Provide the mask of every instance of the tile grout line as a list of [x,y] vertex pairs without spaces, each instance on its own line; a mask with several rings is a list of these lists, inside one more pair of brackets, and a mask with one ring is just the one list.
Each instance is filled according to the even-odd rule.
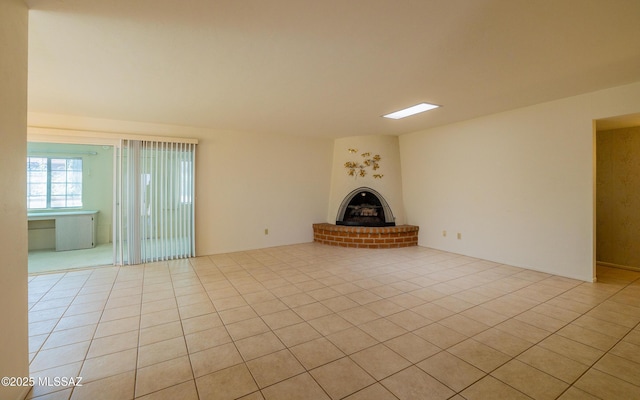
[[[258,389],[257,391],[261,390],[256,379],[254,375],[251,371],[246,364],[247,362],[242,354],[238,348],[236,342],[231,334],[228,329],[226,324],[219,315],[219,312],[210,296],[205,289],[205,293],[207,293],[207,297],[221,320],[226,333],[231,338],[231,342],[233,345],[236,351],[240,356],[243,361],[245,367],[249,373],[255,385]],[[190,264],[204,290],[204,284],[203,284],[200,276],[191,263]],[[213,265],[219,270],[219,266],[212,261]],[[196,389],[200,398],[198,387],[196,383]],[[195,372],[194,374],[194,384],[196,381]],[[228,280],[228,276],[227,278],[225,274],[225,280],[229,281]],[[191,356],[189,358],[191,364]],[[224,275],[222,271],[220,272]],[[235,365],[240,365],[239,363]],[[227,368],[234,367],[232,366]],[[233,285],[234,284],[230,282]]]
[[[471,307],[458,312],[454,312],[451,316],[459,315],[463,317],[469,318],[462,314],[466,310],[475,308],[481,305],[499,298],[505,297],[512,294],[517,297],[536,302],[537,304],[524,310],[517,314],[508,317],[504,322],[530,311],[539,306],[564,295],[568,292],[582,286],[579,284],[567,289],[543,301],[536,299],[532,299],[518,295],[516,292],[520,290],[542,282],[545,280],[555,277],[553,274],[543,279],[535,281],[525,279],[520,280],[531,282],[527,285],[503,294],[497,297],[492,298],[480,303],[471,302],[472,306]],[[515,359],[523,353],[537,345],[548,337],[556,333],[568,325],[574,322],[578,319],[584,316],[595,308],[610,300],[627,287],[632,285],[637,279],[628,283],[623,287],[618,289],[614,292],[611,293],[605,298],[598,300],[598,304],[591,307],[583,312],[575,312],[580,315],[567,322],[560,320],[563,324],[562,326],[552,331],[546,331],[550,333],[543,338],[532,344],[524,350],[513,356],[506,354],[510,361]],[[269,265],[265,264],[254,258],[255,261],[259,263],[261,268],[266,268],[278,276],[282,276],[281,271],[295,270],[310,279],[307,281],[289,281],[288,285],[295,286],[299,284],[312,281],[319,282],[319,278],[309,275],[309,268],[319,265],[326,267],[325,262],[306,264],[308,265],[297,265],[293,264],[287,265],[287,268],[281,268],[273,269],[269,267]],[[223,275],[225,280],[230,283],[253,312],[257,314],[257,318],[269,328],[269,332],[275,333],[275,331],[267,324],[263,317],[272,313],[261,314],[257,313],[254,304],[248,303],[246,296],[256,292],[247,292],[239,289],[243,289],[243,285],[242,280],[246,277],[242,276],[233,276],[234,271],[232,270],[227,273],[220,271]],[[180,313],[180,307],[178,307],[175,283],[176,282],[174,274],[173,274],[168,266],[169,274],[172,284],[172,290],[181,324],[181,329],[185,347],[187,348],[187,355],[189,358],[191,369],[191,373],[195,384],[195,374],[189,351],[187,345],[182,316]],[[390,272],[378,273],[378,271],[384,271],[385,269],[384,265],[374,267],[376,270],[374,275],[368,277],[365,279],[372,279],[381,278],[385,276],[391,276],[395,272],[399,272],[412,270],[416,268],[415,266],[407,266],[404,268],[398,268],[394,269]],[[262,283],[260,279],[253,275],[254,270],[258,269],[254,266],[249,267],[245,265],[244,266],[242,261],[237,261],[236,264],[243,269],[241,270],[248,275],[246,278],[250,277],[250,278],[259,283],[262,288],[273,295],[270,288],[265,287]],[[189,261],[190,269],[198,279],[198,283],[207,295],[208,302],[212,304],[215,313],[218,314],[219,312],[213,303],[213,299],[210,297],[209,293],[205,288],[202,278],[193,264]],[[375,294],[377,294],[372,290],[378,287],[389,286],[393,285],[394,283],[405,282],[411,283],[411,279],[418,278],[414,276],[411,278],[403,278],[395,282],[385,282],[379,281],[381,284],[377,286],[368,288],[360,287],[360,291]],[[316,368],[318,368],[331,362],[346,358],[348,358],[355,362],[349,353],[337,359],[315,367],[312,369],[307,369],[303,364],[304,371],[296,375],[286,378],[287,379],[307,373]],[[136,349],[138,356],[140,348],[141,332],[142,330],[141,325],[142,307],[143,303],[141,299],[140,309],[138,317],[138,345]],[[405,305],[401,305],[403,310],[385,316],[380,315],[374,320],[388,320],[389,316],[412,310],[412,308]],[[611,348],[616,347],[613,345],[610,349],[604,352],[587,370],[565,389],[565,391],[572,387],[582,375],[592,368],[604,355],[608,354]],[[454,297],[456,294],[481,287],[485,284],[481,284],[470,288],[456,287],[459,291],[447,295],[444,297]],[[113,291],[117,281],[117,275],[114,279],[105,304],[101,311],[100,318],[101,319],[106,309],[106,305]],[[528,270],[521,270],[508,275],[505,275],[486,283],[487,284],[501,280],[505,278],[513,277],[519,273]],[[300,364],[302,364],[296,354],[290,351],[290,347],[285,345],[280,337],[276,333],[276,336],[285,349],[289,351]],[[478,334],[493,328],[497,325],[491,325],[487,328],[469,337],[466,333],[462,334],[467,338],[463,340],[473,339]],[[231,341],[234,345],[235,349],[239,354],[239,350],[234,339],[231,336],[227,328],[227,324],[222,321],[222,325],[224,326],[227,333],[231,337]],[[615,343],[619,343],[638,327],[639,323],[636,323],[636,325],[628,330],[626,334]],[[380,339],[376,339],[377,343],[358,351],[362,351],[371,347],[381,344],[388,348],[389,348],[385,343],[389,340],[381,341]],[[291,311],[299,317],[301,317],[289,304],[285,303],[287,308],[286,311]],[[356,393],[364,389],[377,383],[381,384],[381,380],[374,379],[375,382],[356,391]],[[444,281],[439,281],[433,284],[435,285],[454,280],[460,277],[454,277]],[[368,303],[362,304],[357,301],[358,305],[357,305],[347,309],[346,310],[354,308],[365,307]],[[484,375],[482,379],[503,365],[504,363],[487,373],[483,371]],[[251,371],[249,370],[258,389],[258,391],[262,391],[264,388],[260,388]],[[62,315],[48,334],[49,336],[63,317]],[[135,386],[137,382],[137,367],[134,377],[134,396],[135,394]],[[356,263],[356,269],[354,270],[347,268],[352,271],[359,271],[365,267],[357,268],[362,262]],[[322,301],[314,297],[314,302],[309,304],[322,304]],[[421,361],[415,363],[408,360],[410,364],[405,369],[415,366]],[[314,381],[326,394],[326,391],[314,377]],[[438,346],[440,349],[438,353],[448,351],[451,346],[443,349]],[[330,310],[333,312],[328,315],[336,315],[341,316],[338,311]],[[353,327],[358,327],[362,324],[357,324],[347,320]],[[475,261],[471,261],[464,264],[458,265],[457,268],[473,263]],[[142,283],[144,291],[144,275],[147,272],[146,267],[143,271],[143,279]],[[94,340],[98,324],[97,324],[90,342]],[[422,304],[429,304],[433,302],[421,299]],[[453,391],[458,393],[473,385],[477,380],[460,391]],[[322,283],[324,288],[329,288],[333,285]],[[412,292],[403,290],[400,295],[409,294]],[[440,320],[436,320],[426,325],[438,324]],[[407,333],[413,333],[416,329],[408,329],[406,327]],[[498,265],[476,273],[478,273],[495,268],[500,267]],[[82,362],[81,367],[81,371],[86,360],[86,353],[85,358]],[[377,301],[390,299],[386,297],[378,296],[382,298]],[[302,317],[302,322],[309,323],[306,318]],[[264,387],[266,388],[281,382],[282,381],[277,382]],[[241,356],[246,367],[247,362],[241,354]],[[55,285],[54,283],[47,291],[51,291]],[[501,353],[503,352],[490,346],[487,346]],[[321,334],[321,337],[328,340],[326,335]],[[89,278],[88,276],[82,287],[88,282]],[[332,272],[331,272],[331,276],[340,276]],[[274,295],[276,299],[281,300],[281,297]],[[574,341],[570,337],[564,337],[568,340]],[[285,262],[281,261],[276,265],[281,265]],[[425,274],[424,275],[420,275],[417,277],[423,277],[430,274]],[[473,319],[470,320],[481,323],[483,322]],[[517,320],[520,322],[527,324],[529,322]],[[590,327],[583,327],[583,328],[591,331]],[[66,311],[70,307],[73,301],[68,305]],[[592,347],[588,345],[580,342],[576,342],[590,347]],[[338,297],[344,296],[349,297],[341,293]],[[404,369],[394,372],[394,374],[404,370]],[[429,286],[422,286],[423,289],[432,285],[427,285]],[[233,307],[228,310],[232,310],[238,307]],[[35,306],[41,299],[34,303]],[[510,385],[506,385],[516,390],[517,390]],[[64,278],[60,277],[58,281],[58,282]],[[548,350],[556,354],[554,350]],[[309,256],[309,254],[304,254],[303,256]],[[548,317],[547,314],[540,314]],[[74,299],[79,295],[77,293]],[[586,306],[588,304],[580,303]],[[560,307],[556,305],[552,305],[555,307]],[[396,354],[394,350],[389,349]],[[122,271],[119,269],[118,274]],[[454,353],[452,356],[457,357]],[[144,296],[142,292],[140,296]],[[196,384],[196,392],[198,388]],[[344,277],[344,274],[339,275]],[[546,374],[546,372],[542,371],[541,372]],[[158,389],[163,390],[168,388]],[[366,370],[365,372],[370,375]],[[345,279],[347,283],[349,281]],[[599,318],[593,317],[599,320]],[[88,353],[90,347],[87,350]],[[399,355],[399,356],[404,358],[403,356]],[[427,359],[433,356],[433,355],[427,358]],[[597,333],[597,331],[592,331]],[[307,341],[302,343],[307,343]],[[438,379],[434,377],[434,379]]]
[[[599,361],[607,355],[608,355],[610,351],[627,337],[633,331],[640,326],[640,321],[634,327],[630,328],[626,334],[616,341],[614,345],[613,345],[600,356],[582,373],[557,397],[559,397],[571,388],[576,386],[575,385],[578,381],[591,370],[592,370]],[[640,278],[636,278],[635,280],[630,282],[620,289],[613,293],[605,299],[598,305],[600,305],[614,296],[626,288],[633,285],[635,281],[640,281]],[[589,310],[590,311],[597,307],[597,305]],[[611,375],[603,371],[599,371],[609,375]],[[587,311],[581,315],[586,315]]]
[[[100,316],[91,336],[90,342],[85,353],[81,363],[80,368],[78,371],[78,376],[81,376],[82,369],[87,358],[88,353],[95,336],[100,319],[104,313],[105,308],[108,297],[106,301],[105,299],[105,304],[102,308],[100,312]],[[80,288],[78,292],[73,298],[69,305],[65,311],[65,314],[78,296],[81,291],[89,280],[90,278],[96,271],[92,270],[90,274],[89,274]],[[51,331],[47,338],[48,339],[60,322],[64,317],[64,313],[63,313],[54,326]],[[73,393],[75,390],[75,386],[73,386],[69,394],[69,398],[73,397]],[[117,273],[109,291],[110,294],[113,289],[113,285],[114,287],[117,275]],[[64,275],[58,282],[68,275],[71,272],[65,272]],[[33,357],[35,361],[37,355]],[[46,339],[43,343],[43,346],[46,342]],[[62,365],[68,365],[67,363]],[[42,349],[37,352],[39,353]]]

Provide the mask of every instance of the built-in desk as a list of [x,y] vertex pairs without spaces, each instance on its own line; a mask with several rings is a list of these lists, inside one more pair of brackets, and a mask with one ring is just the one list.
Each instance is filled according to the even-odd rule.
[[97,217],[98,211],[58,211],[54,212],[28,212],[29,230],[53,230],[55,235],[55,251],[85,249],[95,247],[97,234]]

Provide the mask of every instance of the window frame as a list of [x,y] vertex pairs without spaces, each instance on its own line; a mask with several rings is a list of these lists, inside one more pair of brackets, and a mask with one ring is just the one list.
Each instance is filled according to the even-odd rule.
[[[70,209],[81,209],[83,205],[84,164],[83,157],[38,156],[36,155],[27,155],[27,210],[47,210]],[[34,197],[43,197],[42,195],[38,196],[32,193],[31,188],[32,183],[30,172],[32,171],[30,168],[31,159],[35,159],[46,160],[45,167],[45,171],[46,177],[44,198],[45,202],[45,207],[30,207]],[[52,167],[52,161],[64,161],[66,169],[54,171]],[[65,177],[64,181],[58,181],[54,182],[52,175],[57,171],[65,171]],[[64,186],[64,195],[53,194],[52,186],[60,184]],[[80,188],[79,196],[70,196],[69,189],[70,185],[79,186]],[[69,172],[77,172],[80,171],[80,178],[79,182],[69,181]],[[69,160],[80,161],[80,169],[69,169]],[[63,196],[65,206],[55,206],[56,202],[55,197]],[[75,198],[79,198],[79,204],[68,205]],[[36,182],[41,185],[44,182]]]

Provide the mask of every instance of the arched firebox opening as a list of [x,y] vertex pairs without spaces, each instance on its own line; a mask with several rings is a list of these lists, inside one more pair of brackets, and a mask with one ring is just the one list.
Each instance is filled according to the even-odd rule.
[[395,226],[395,219],[387,202],[380,194],[371,188],[361,187],[349,193],[341,203],[336,219],[336,225],[361,226],[378,227],[391,226]]

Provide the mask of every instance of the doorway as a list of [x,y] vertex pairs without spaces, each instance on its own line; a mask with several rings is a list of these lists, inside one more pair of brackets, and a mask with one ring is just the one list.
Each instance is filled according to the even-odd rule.
[[599,120],[596,121],[595,136],[595,237],[595,258],[597,266],[612,267],[640,271],[640,241],[636,235],[640,227],[640,113]]
[[27,143],[27,178],[28,236],[29,251],[28,258],[28,273],[34,274],[105,265],[113,265],[112,223],[113,219],[113,182],[114,146],[71,143],[57,143],[32,141]]

